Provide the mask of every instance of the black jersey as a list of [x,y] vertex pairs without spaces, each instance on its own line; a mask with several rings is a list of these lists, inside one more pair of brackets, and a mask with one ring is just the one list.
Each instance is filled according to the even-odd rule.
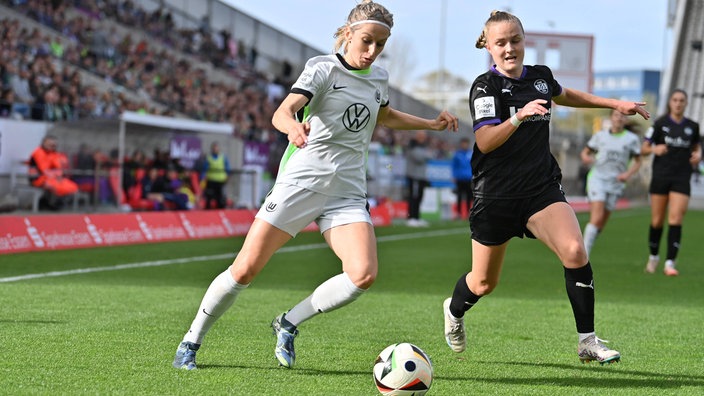
[[692,166],[689,161],[693,149],[700,144],[700,133],[699,124],[685,117],[680,123],[674,121],[668,114],[656,119],[653,125],[647,132],[645,138],[653,145],[662,144],[666,144],[668,149],[666,154],[661,156],[654,156],[652,164],[652,176],[660,178],[685,178],[688,180],[692,172]]
[[561,170],[550,151],[549,140],[549,131],[551,99],[562,92],[562,88],[554,78],[550,69],[545,66],[524,66],[523,72],[520,78],[516,79],[505,76],[494,68],[476,78],[469,94],[470,108],[475,131],[485,125],[495,125],[504,122],[528,103],[536,99],[546,99],[549,112],[545,115],[528,116],[506,142],[489,153],[481,153],[475,142],[472,161],[474,192],[476,197],[498,199],[514,199],[534,196],[543,190],[547,184],[561,181]]

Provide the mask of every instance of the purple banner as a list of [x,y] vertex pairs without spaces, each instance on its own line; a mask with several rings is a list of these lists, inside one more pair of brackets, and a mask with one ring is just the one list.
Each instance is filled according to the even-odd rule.
[[245,142],[243,149],[243,166],[259,166],[265,169],[268,163],[269,153],[269,147],[266,143],[252,142]]
[[179,159],[180,164],[186,168],[191,169],[196,161],[201,156],[201,151],[202,143],[200,137],[181,135],[175,135],[171,138],[170,145],[170,157]]

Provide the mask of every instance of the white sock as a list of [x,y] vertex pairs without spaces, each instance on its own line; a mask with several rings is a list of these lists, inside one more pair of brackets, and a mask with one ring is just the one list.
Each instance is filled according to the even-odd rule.
[[316,288],[313,293],[286,313],[285,318],[292,324],[296,326],[320,313],[329,312],[348,304],[358,298],[365,290],[357,287],[351,280],[347,274],[344,272],[329,279]]
[[586,250],[588,255],[589,255],[592,248],[598,235],[600,230],[594,225],[588,222],[584,230],[584,241]]
[[666,268],[673,268],[675,267],[675,263],[674,260],[666,260],[665,265]]
[[221,317],[234,302],[240,291],[247,287],[248,285],[239,284],[232,278],[229,268],[220,274],[212,281],[203,298],[195,318],[193,321],[189,330],[184,337],[183,341],[194,342],[192,343],[201,344],[204,337],[216,320]]
[[579,341],[580,343],[586,339],[591,336],[595,336],[595,332],[591,332],[589,333],[578,333],[579,337]]

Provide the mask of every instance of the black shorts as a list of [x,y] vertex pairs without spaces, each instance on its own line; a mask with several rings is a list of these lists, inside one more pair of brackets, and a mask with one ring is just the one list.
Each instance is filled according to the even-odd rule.
[[650,184],[649,191],[650,194],[666,195],[670,192],[675,192],[684,194],[690,197],[691,191],[690,178],[681,178],[683,177],[673,178],[653,177]]
[[536,238],[527,228],[527,223],[530,217],[553,203],[560,202],[567,202],[560,183],[555,183],[548,186],[540,193],[533,197],[517,199],[494,199],[476,198],[470,214],[470,222],[471,238],[486,246],[500,245],[515,237],[523,238],[525,236],[532,239]]

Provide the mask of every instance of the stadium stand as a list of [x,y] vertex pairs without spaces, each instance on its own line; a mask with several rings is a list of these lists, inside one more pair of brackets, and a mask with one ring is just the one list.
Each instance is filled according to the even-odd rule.
[[[123,111],[228,123],[234,126],[231,144],[235,150],[247,141],[265,143],[271,148],[269,171],[275,176],[278,158],[286,143],[285,136],[275,132],[271,122],[273,112],[297,73],[292,65],[298,62],[286,57],[275,59],[276,45],[257,48],[255,41],[235,37],[229,24],[210,25],[208,18],[197,17],[167,2],[154,7],[153,1],[81,0],[63,1],[41,0],[0,0],[0,69],[3,94],[0,98],[0,117],[51,122],[51,133],[63,136],[68,153],[78,152],[78,143],[95,134],[94,149],[108,152],[115,148],[107,137]],[[407,134],[381,128],[373,139],[381,154],[399,154],[408,141]],[[400,108],[414,108],[414,113],[431,116],[436,110],[393,89],[392,100]],[[158,137],[145,137],[135,132],[131,137],[129,152],[138,147],[158,147]],[[291,46],[291,39],[246,15],[241,16]],[[450,151],[450,145],[442,137],[433,143],[441,155]],[[126,204],[129,191],[123,187],[113,199]],[[302,49],[299,54],[306,57],[317,55],[310,47],[298,42]],[[217,7],[227,7],[208,0],[208,9],[217,20]],[[86,185],[85,193],[94,193],[92,203],[106,200]],[[110,180],[102,184],[102,191],[117,189]],[[370,189],[374,188],[375,180],[370,180]],[[227,13],[238,13],[228,7]]]
[[704,124],[704,50],[703,46],[704,34],[704,0],[677,0],[676,6],[673,33],[674,32],[673,42],[674,46],[669,66],[666,70],[663,80],[664,85],[661,91],[662,97],[660,101],[662,108],[660,112],[664,112],[666,99],[672,89],[679,88],[686,90],[689,95],[688,116],[699,124]]

